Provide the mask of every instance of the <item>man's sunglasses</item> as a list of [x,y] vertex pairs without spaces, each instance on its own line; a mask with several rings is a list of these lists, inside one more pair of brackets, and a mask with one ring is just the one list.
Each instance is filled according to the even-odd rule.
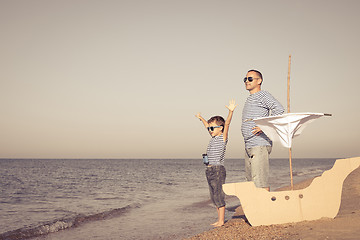
[[208,131],[214,131],[215,128],[219,128],[223,126],[210,126],[212,127],[207,127]]
[[244,79],[244,83],[248,80],[250,82],[251,82],[255,79],[259,79],[260,78],[246,77]]

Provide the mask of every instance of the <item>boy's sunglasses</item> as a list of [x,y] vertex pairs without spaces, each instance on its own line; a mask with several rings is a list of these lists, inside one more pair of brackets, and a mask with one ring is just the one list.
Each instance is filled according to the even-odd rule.
[[223,126],[210,126],[212,127],[207,127],[208,131],[214,131],[215,128],[219,128]]
[[244,79],[244,83],[248,80],[250,82],[251,82],[255,79],[259,79],[260,78],[246,77]]

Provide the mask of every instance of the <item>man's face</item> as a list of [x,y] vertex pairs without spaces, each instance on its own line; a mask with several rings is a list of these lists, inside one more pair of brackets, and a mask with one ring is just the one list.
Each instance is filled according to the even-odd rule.
[[248,72],[246,76],[248,78],[248,77],[252,77],[253,79],[254,80],[250,82],[249,80],[246,81],[245,84],[246,90],[247,90],[251,93],[255,93],[261,90],[261,86],[262,78],[261,80],[256,72]]

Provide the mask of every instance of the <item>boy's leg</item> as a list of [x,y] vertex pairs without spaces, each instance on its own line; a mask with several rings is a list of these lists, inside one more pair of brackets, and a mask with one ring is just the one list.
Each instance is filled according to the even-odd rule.
[[[216,202],[215,201],[214,196],[215,190],[215,186],[214,182],[216,182],[216,172],[215,172],[213,167],[207,167],[205,173],[206,173],[206,177],[208,182],[210,197],[215,206],[216,206]],[[216,222],[210,225],[214,225],[214,226],[218,224],[218,222]],[[219,212],[218,208],[216,207],[217,210],[217,212]]]
[[215,205],[219,208],[223,206],[225,206],[225,194],[222,188],[222,185],[225,184],[226,176],[226,171],[224,166],[217,166],[216,173],[216,178],[214,182],[214,197]]
[[226,171],[224,166],[215,166],[211,167],[212,170],[210,175],[208,169],[207,172],[209,187],[212,200],[217,209],[218,217],[218,221],[212,224],[212,225],[217,226],[221,226],[224,224],[225,208],[225,194],[222,189],[222,185],[225,183],[226,175]]
[[213,167],[207,167],[205,172],[209,188],[210,197],[213,203],[215,204],[214,195],[214,183],[213,183],[216,177],[216,175],[213,169],[211,168]]
[[216,226],[218,225],[219,221],[219,216],[220,212],[219,214],[219,209],[220,208],[216,207],[218,216],[218,221],[216,221],[216,222],[211,224],[211,225]]
[[221,207],[217,209],[218,211],[218,221],[216,224],[212,224],[216,227],[223,226],[225,221],[225,206],[224,206],[222,207]]
[[216,188],[214,196],[218,212],[218,223],[213,225],[216,227],[224,225],[225,213],[225,193],[223,192],[222,185],[225,184],[226,175],[226,171],[224,166],[219,166],[218,168],[217,175]]

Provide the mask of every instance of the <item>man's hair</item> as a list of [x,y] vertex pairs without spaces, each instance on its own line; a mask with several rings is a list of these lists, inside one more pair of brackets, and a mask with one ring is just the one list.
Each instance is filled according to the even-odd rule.
[[207,121],[208,123],[209,124],[213,122],[216,122],[217,125],[222,126],[223,126],[222,132],[223,130],[224,132],[224,129],[225,121],[223,117],[219,116],[214,116],[212,117]]
[[[255,72],[258,76],[260,78],[263,80],[263,77],[260,71],[252,69],[252,70],[247,71],[250,72]],[[262,81],[260,85],[261,85],[263,81]]]

